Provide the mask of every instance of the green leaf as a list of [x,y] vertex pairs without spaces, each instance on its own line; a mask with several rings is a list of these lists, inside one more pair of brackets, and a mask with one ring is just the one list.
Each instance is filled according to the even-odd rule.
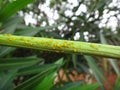
[[100,39],[102,44],[107,44],[107,41],[104,36],[102,32],[100,32]]
[[18,71],[17,75],[26,75],[35,74],[43,71],[48,68],[51,68],[51,66],[55,67],[59,65],[55,64],[46,64],[44,65],[36,66],[32,66],[24,68]]
[[[20,22],[21,23],[23,19],[20,17],[13,17],[11,18],[5,22],[3,24],[1,28],[3,31],[3,33],[8,34],[6,33],[10,34],[13,34],[14,33],[17,26],[17,24],[18,26]],[[0,48],[1,53],[0,51],[0,57],[3,57],[16,49],[17,48],[12,47],[8,47],[2,46]]]
[[[38,86],[34,88],[36,89],[33,90],[50,90],[51,88],[54,84],[55,77],[55,73],[57,73],[57,67],[56,69],[52,71],[48,76],[47,74],[47,78],[46,76],[42,81],[43,82],[40,82]],[[63,66],[63,58],[58,59],[55,63],[56,64],[52,64],[53,67],[55,65],[59,68],[62,64]],[[48,67],[47,66],[47,68],[48,68]],[[46,88],[46,86],[47,86],[47,87]]]
[[15,16],[8,19],[8,20],[4,22],[1,28],[3,31],[3,33],[8,34],[6,33],[10,34],[13,34],[15,32],[17,25],[18,27],[21,22],[22,24],[23,18],[18,16]]
[[36,0],[17,0],[13,1],[10,3],[5,7],[1,10],[0,15],[0,21],[5,21],[6,20],[18,11],[22,9],[29,4],[35,1]]
[[[120,73],[119,68],[117,64],[115,59],[110,58],[108,59],[116,73],[118,76]],[[108,44],[107,41],[104,36],[102,32],[100,32],[100,37],[101,43],[106,44]]]
[[85,63],[85,65],[82,63],[77,63],[77,65],[81,68],[76,68],[79,69],[77,70],[82,69],[85,73],[90,74],[89,69],[89,68]]
[[117,61],[114,59],[110,58],[107,60],[109,60],[111,64],[117,75],[120,75],[119,66],[117,65]]
[[10,88],[12,85],[11,86],[13,79],[14,79],[17,72],[17,70],[15,69],[13,70],[11,70],[7,72],[0,72],[0,90],[10,90]]
[[96,84],[98,83],[94,84],[90,84],[82,86],[80,86],[70,89],[71,90],[98,90],[96,89],[100,87],[100,84]]
[[27,57],[23,58],[9,58],[3,59],[5,58],[0,58],[0,70],[6,69],[17,68],[21,68],[33,65],[39,62],[43,61],[43,59],[35,57]]
[[85,58],[88,63],[88,64],[93,71],[94,74],[98,82],[102,84],[103,79],[105,81],[107,81],[104,75],[103,74],[103,73],[97,65],[98,64],[94,61],[96,60],[90,56],[84,55]]
[[55,73],[57,73],[57,70],[52,71],[49,75],[46,75],[48,76],[44,78],[40,84],[39,82],[39,85],[34,89],[32,90],[50,90],[51,88],[54,84],[55,77]]
[[54,63],[56,64],[63,65],[63,60],[65,59],[61,58],[59,59]]
[[115,86],[114,90],[120,90],[120,76],[119,76],[115,84]]
[[43,79],[46,75],[50,75],[48,74],[58,66],[52,66],[50,67],[43,70],[43,71],[36,75],[32,77],[26,81],[22,83],[13,89],[14,90],[31,90],[39,84],[42,79],[43,81]]
[[63,58],[58,59],[54,64],[45,64],[37,66],[38,65],[34,66],[26,67],[18,71],[17,75],[24,75],[35,74],[40,72],[44,70],[44,69],[51,68],[51,66],[57,67],[56,66],[59,68],[62,64],[63,66]]
[[[40,31],[41,31],[54,28],[58,26],[59,25],[53,25],[55,26],[51,26],[39,27],[34,28],[32,27],[25,27],[24,29],[18,30],[14,33],[17,35],[22,35],[29,36],[33,36],[39,32]],[[23,29],[23,26],[22,27]],[[20,27],[19,26],[19,28],[20,28]]]
[[75,69],[76,67],[77,69],[77,55],[76,54],[72,54],[72,61]]
[[0,0],[0,10],[2,5],[3,4],[3,0]]
[[3,57],[16,49],[17,48],[11,47],[1,46],[0,49],[0,57]]
[[56,2],[56,0],[50,0],[50,8],[54,7],[54,6]]
[[[62,87],[59,88],[55,87],[51,89],[53,90],[73,90],[73,88],[80,86],[82,86],[80,85],[84,82],[83,81],[79,81],[77,82],[73,82],[75,83],[71,82],[67,84]],[[75,89],[74,88],[74,90],[75,90]]]
[[[57,69],[53,70],[49,75],[46,75],[48,76],[44,78],[40,84],[39,82],[39,85],[33,90],[50,90],[51,88],[54,84],[55,77],[55,73],[57,73]],[[55,63],[55,64],[52,65],[52,66],[57,64],[58,69],[62,64],[63,66],[63,58],[58,59]],[[47,87],[46,88],[46,86],[47,86]]]

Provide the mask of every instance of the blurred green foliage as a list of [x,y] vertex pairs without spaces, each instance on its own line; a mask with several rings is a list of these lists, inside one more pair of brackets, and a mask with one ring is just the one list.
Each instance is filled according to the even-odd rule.
[[[120,14],[119,7],[119,1],[116,2],[116,5],[112,5],[112,0],[77,0],[76,6],[68,0],[50,0],[48,7],[50,12],[46,12],[41,8],[46,4],[47,0],[9,0],[0,0],[0,34],[9,34],[33,36],[64,39],[69,40],[76,40],[75,39],[77,33],[81,36],[76,39],[77,41],[92,42],[97,43],[110,44],[120,46],[120,18],[117,16]],[[29,49],[16,48],[14,47],[0,46],[0,90],[12,90],[10,89],[19,90],[28,90],[30,89],[37,90],[41,89],[46,90],[88,90],[96,90],[99,86],[102,90],[106,90],[102,82],[105,78],[104,73],[107,68],[107,72],[111,72],[109,67],[113,68],[117,75],[119,77],[119,61],[114,60],[110,58],[106,58],[94,56],[90,56],[74,54],[70,54],[58,53],[38,51]],[[55,74],[60,75],[56,73],[62,68],[66,70],[75,70],[80,73],[86,73],[90,79],[93,75],[96,79],[99,84],[88,84],[84,81],[80,81],[72,83],[70,79],[67,83],[61,82],[65,86],[57,88],[60,85],[54,84]],[[36,20],[36,24],[29,23],[28,25],[25,25],[25,17],[28,13],[29,16],[32,11],[32,17]],[[108,22],[113,22],[109,20],[113,16],[117,21],[117,25],[113,28],[107,26]],[[112,12],[115,14],[110,15],[104,23],[100,26],[104,17],[105,13],[108,14]],[[120,86],[119,83],[119,78],[118,79],[115,86],[115,90],[118,90]],[[50,22],[52,16],[50,15],[51,10],[53,14],[53,23]],[[54,15],[56,11],[59,17],[56,20]],[[103,70],[99,67],[102,62],[102,68]],[[83,8],[87,10],[78,11]],[[92,74],[90,70],[94,71]],[[69,15],[68,12],[72,12]],[[81,7],[84,6],[85,8]],[[19,14],[22,13],[22,15]]]

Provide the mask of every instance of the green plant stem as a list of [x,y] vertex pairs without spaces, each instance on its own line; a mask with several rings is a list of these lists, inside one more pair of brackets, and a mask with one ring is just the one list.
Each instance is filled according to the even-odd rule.
[[63,40],[55,39],[45,38],[35,37],[21,36],[17,36],[9,34],[0,34],[0,44],[3,45],[12,46],[19,47],[28,48],[40,50],[51,51],[56,52],[71,53],[86,54],[95,55],[109,57],[116,58],[120,58],[120,46],[105,45],[101,44],[89,43],[83,42],[73,41]]

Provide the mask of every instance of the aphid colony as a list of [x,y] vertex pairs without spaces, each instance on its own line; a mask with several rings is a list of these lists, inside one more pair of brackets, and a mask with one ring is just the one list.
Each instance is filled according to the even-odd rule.
[[[66,41],[61,41],[59,42],[54,39],[41,38],[37,39],[39,38],[36,39],[35,37],[30,37],[28,38],[27,36],[27,38],[23,36],[17,37],[11,35],[13,34],[4,34],[8,39],[8,40],[12,41],[16,41],[17,42],[26,44],[26,46],[38,48],[48,49],[52,51],[60,52],[64,52],[64,49],[66,49],[66,50],[76,52],[74,53],[78,52],[76,48],[75,47],[73,42],[69,42],[69,43]],[[72,49],[70,50],[70,48],[74,48]]]

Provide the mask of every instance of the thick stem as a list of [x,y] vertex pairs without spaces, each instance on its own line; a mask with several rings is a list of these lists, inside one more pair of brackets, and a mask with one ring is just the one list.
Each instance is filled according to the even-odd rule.
[[13,46],[27,48],[42,50],[49,51],[57,52],[70,53],[87,54],[102,56],[116,58],[120,58],[120,46],[105,45],[101,44],[89,43],[84,42],[72,41],[65,40],[53,39],[46,38],[34,37],[21,36],[17,36],[9,34],[0,34],[0,44],[3,45]]

